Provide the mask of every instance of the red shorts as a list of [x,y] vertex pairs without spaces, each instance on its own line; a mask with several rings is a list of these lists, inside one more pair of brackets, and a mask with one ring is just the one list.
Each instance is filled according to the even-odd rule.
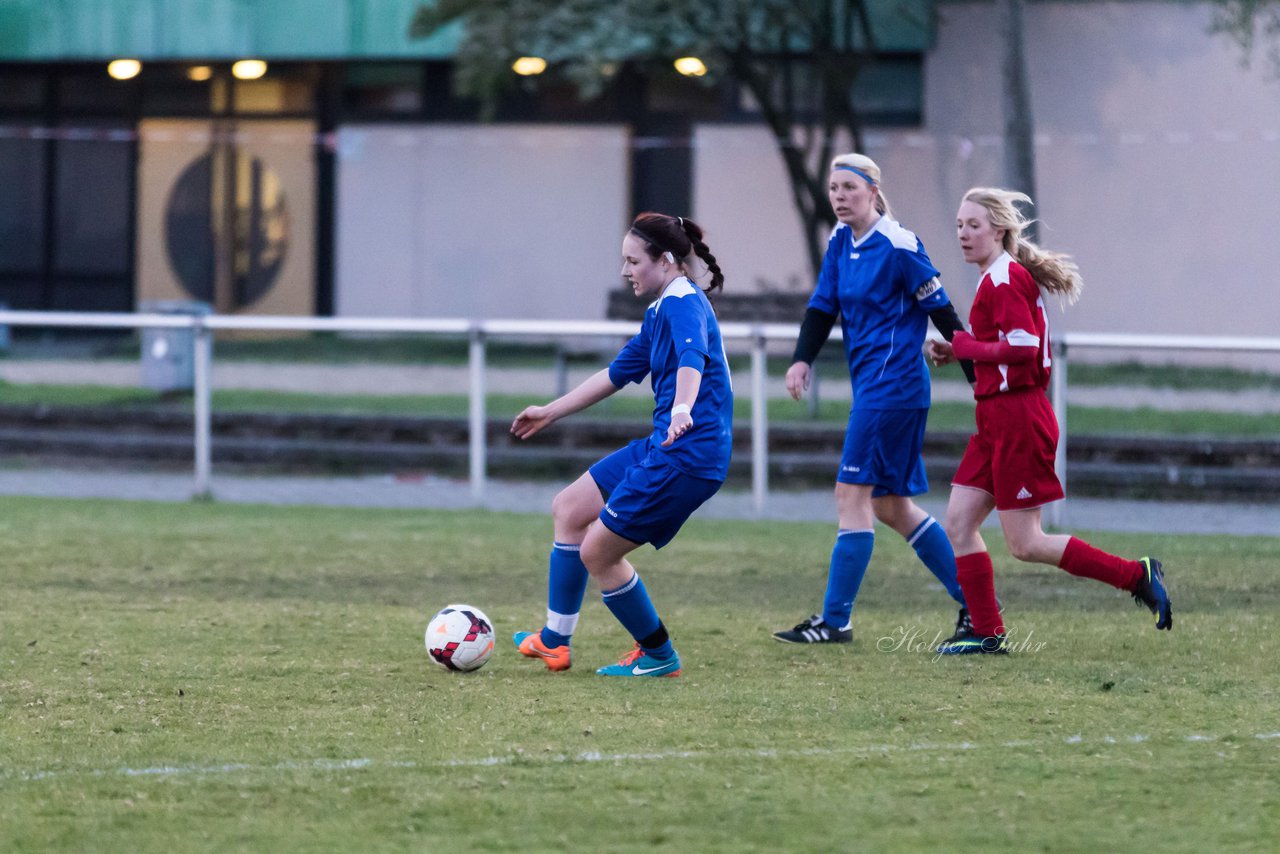
[[1028,389],[977,400],[976,408],[977,433],[972,435],[953,481],[954,485],[976,488],[994,496],[996,510],[1016,510],[1033,508],[1064,498],[1064,492],[1055,470],[1055,458],[1059,432],[1058,424],[1050,402],[1040,389]]

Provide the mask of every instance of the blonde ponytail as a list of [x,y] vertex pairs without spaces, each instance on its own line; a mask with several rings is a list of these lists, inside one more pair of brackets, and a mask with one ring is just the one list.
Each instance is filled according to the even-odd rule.
[[1069,255],[1045,250],[1022,236],[1022,232],[1034,221],[1025,217],[1017,205],[1031,203],[1030,197],[1023,193],[997,188],[971,188],[962,199],[977,204],[987,209],[993,229],[1004,229],[1003,248],[1030,273],[1042,290],[1057,295],[1066,305],[1078,301],[1083,285],[1078,267]]

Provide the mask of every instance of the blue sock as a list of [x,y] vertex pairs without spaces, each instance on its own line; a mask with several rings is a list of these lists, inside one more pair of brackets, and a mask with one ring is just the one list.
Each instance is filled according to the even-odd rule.
[[955,555],[946,533],[932,516],[928,516],[906,539],[916,552],[920,559],[931,571],[953,599],[963,607],[965,603],[962,591],[958,582]]
[[577,625],[589,577],[580,555],[580,545],[555,542],[549,557],[547,622],[541,633],[541,639],[544,645],[550,648],[568,644]]
[[849,624],[853,605],[870,560],[874,544],[874,532],[839,529],[832,553],[828,582],[823,605],[823,618],[832,628],[843,629]]
[[604,603],[623,626],[641,646],[646,653],[657,659],[668,659],[674,651],[645,587],[638,574],[634,574],[629,582],[618,588],[603,593]]

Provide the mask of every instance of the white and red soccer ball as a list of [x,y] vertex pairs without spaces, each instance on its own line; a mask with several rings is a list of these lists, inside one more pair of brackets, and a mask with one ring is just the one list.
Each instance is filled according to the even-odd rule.
[[437,613],[430,621],[425,633],[425,646],[432,660],[439,665],[451,671],[467,672],[476,670],[485,664],[494,650],[495,637],[490,619],[479,609],[467,604],[450,604]]

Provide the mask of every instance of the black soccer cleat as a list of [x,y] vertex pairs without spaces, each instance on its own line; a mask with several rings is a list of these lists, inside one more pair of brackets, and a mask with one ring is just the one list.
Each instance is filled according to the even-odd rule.
[[[973,626],[971,616],[966,606],[962,606],[959,610],[953,635],[947,639],[947,642],[954,640],[965,634],[973,634]],[[1003,614],[1003,605],[997,597],[996,602],[999,612]]]
[[1136,603],[1147,607],[1156,617],[1156,630],[1171,630],[1173,622],[1171,602],[1165,585],[1161,561],[1145,556],[1138,560],[1144,569],[1143,575],[1132,594]]
[[964,635],[969,635],[973,634],[973,627],[971,617],[966,607],[960,607],[953,635],[943,642],[948,643],[957,640]]
[[1003,655],[1008,654],[1005,635],[983,636],[975,634],[971,631],[957,632],[956,636],[940,643],[937,648],[938,655],[948,656],[982,654],[992,654]]
[[774,632],[772,637],[780,642],[798,644],[843,644],[852,642],[852,632],[850,627],[838,629],[827,624],[820,615],[815,614],[788,630]]

